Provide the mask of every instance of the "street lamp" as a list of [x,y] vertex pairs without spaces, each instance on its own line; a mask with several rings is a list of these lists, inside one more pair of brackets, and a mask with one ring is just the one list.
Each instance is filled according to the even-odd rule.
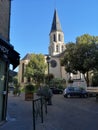
[[48,84],[50,82],[49,73],[49,69],[50,57],[51,56],[47,55],[46,60],[47,60],[48,70]]
[[[50,88],[50,80],[49,69],[50,57],[51,56],[47,55],[46,60],[47,60],[48,70],[48,85]],[[52,98],[51,100],[52,96],[52,92],[51,89],[49,89],[48,94],[48,105],[52,105]]]
[[47,55],[47,58],[46,58],[48,66],[48,77],[49,75],[49,69],[50,57],[51,56]]

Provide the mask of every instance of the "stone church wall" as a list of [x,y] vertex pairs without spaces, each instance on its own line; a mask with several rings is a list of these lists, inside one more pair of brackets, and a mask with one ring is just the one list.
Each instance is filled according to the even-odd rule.
[[59,58],[51,58],[51,60],[55,60],[57,63],[56,67],[51,67],[51,64],[49,68],[50,73],[54,75],[55,78],[61,78],[61,68]]

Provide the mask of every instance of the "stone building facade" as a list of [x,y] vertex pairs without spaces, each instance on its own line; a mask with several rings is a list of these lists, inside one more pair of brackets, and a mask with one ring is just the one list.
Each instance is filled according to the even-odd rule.
[[24,76],[25,72],[26,65],[28,64],[30,60],[31,54],[27,53],[29,54],[26,54],[26,56],[23,56],[25,57],[21,60],[20,61],[18,73],[18,82],[22,84],[26,83],[27,81],[26,77]]
[[7,105],[8,89],[8,81],[9,69],[9,65],[11,64],[13,65],[13,69],[15,69],[19,64],[20,57],[18,52],[15,51],[13,46],[10,43],[10,39],[9,41],[10,37],[9,35],[10,31],[10,18],[11,4],[11,0],[0,0],[0,122],[2,122],[6,120],[7,112]]
[[9,37],[10,27],[10,17],[11,5],[11,1],[9,0],[0,0],[0,37],[1,37],[7,40],[8,41],[9,41]]

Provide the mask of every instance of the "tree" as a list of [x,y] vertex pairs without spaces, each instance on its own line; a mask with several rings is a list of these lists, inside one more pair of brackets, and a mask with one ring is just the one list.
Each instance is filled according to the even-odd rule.
[[92,83],[91,81],[92,85],[93,86],[98,86],[98,71],[94,71],[96,72],[93,72],[92,79]]
[[64,66],[65,66],[65,70],[70,74],[71,73],[75,73],[74,64],[75,66],[76,62],[74,58],[76,57],[75,54],[75,50],[76,48],[75,43],[71,42],[70,41],[67,45],[66,43],[66,50],[64,56],[61,60],[61,65]]
[[97,42],[98,37],[91,36],[87,34],[85,34],[81,36],[76,38],[76,44],[72,43],[68,44],[65,52],[64,59],[62,60],[62,64],[65,65],[65,69],[67,72],[76,73],[78,71],[83,74],[87,84],[88,87],[89,85],[89,79],[88,72],[93,70],[98,69],[98,46],[96,42]]
[[54,75],[50,73],[48,74],[46,74],[45,77],[45,83],[49,85],[50,85],[51,80],[54,79]]
[[47,66],[45,62],[44,55],[40,54],[32,54],[31,57],[30,61],[26,67],[26,70],[25,75],[27,78],[28,79],[32,79],[36,84],[40,84],[40,82],[44,81],[44,76],[46,68],[46,66]]
[[50,83],[50,87],[55,87],[61,89],[65,88],[66,84],[66,80],[65,79],[53,78]]

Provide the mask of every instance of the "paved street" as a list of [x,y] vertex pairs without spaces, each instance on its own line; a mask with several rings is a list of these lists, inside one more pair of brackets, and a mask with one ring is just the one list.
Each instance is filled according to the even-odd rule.
[[[62,96],[64,95],[54,95],[53,98],[53,104],[52,106],[48,106],[48,113],[46,116],[44,113],[44,123],[41,123],[39,119],[38,121],[37,119],[36,130],[98,130],[98,103],[95,98],[89,98],[85,99],[77,98],[73,98],[67,99]],[[8,109],[8,120],[4,125],[0,126],[0,130],[33,130],[32,111],[32,105],[31,101],[24,101],[24,97],[23,95],[19,97],[14,97],[14,96],[10,94],[9,96]]]

